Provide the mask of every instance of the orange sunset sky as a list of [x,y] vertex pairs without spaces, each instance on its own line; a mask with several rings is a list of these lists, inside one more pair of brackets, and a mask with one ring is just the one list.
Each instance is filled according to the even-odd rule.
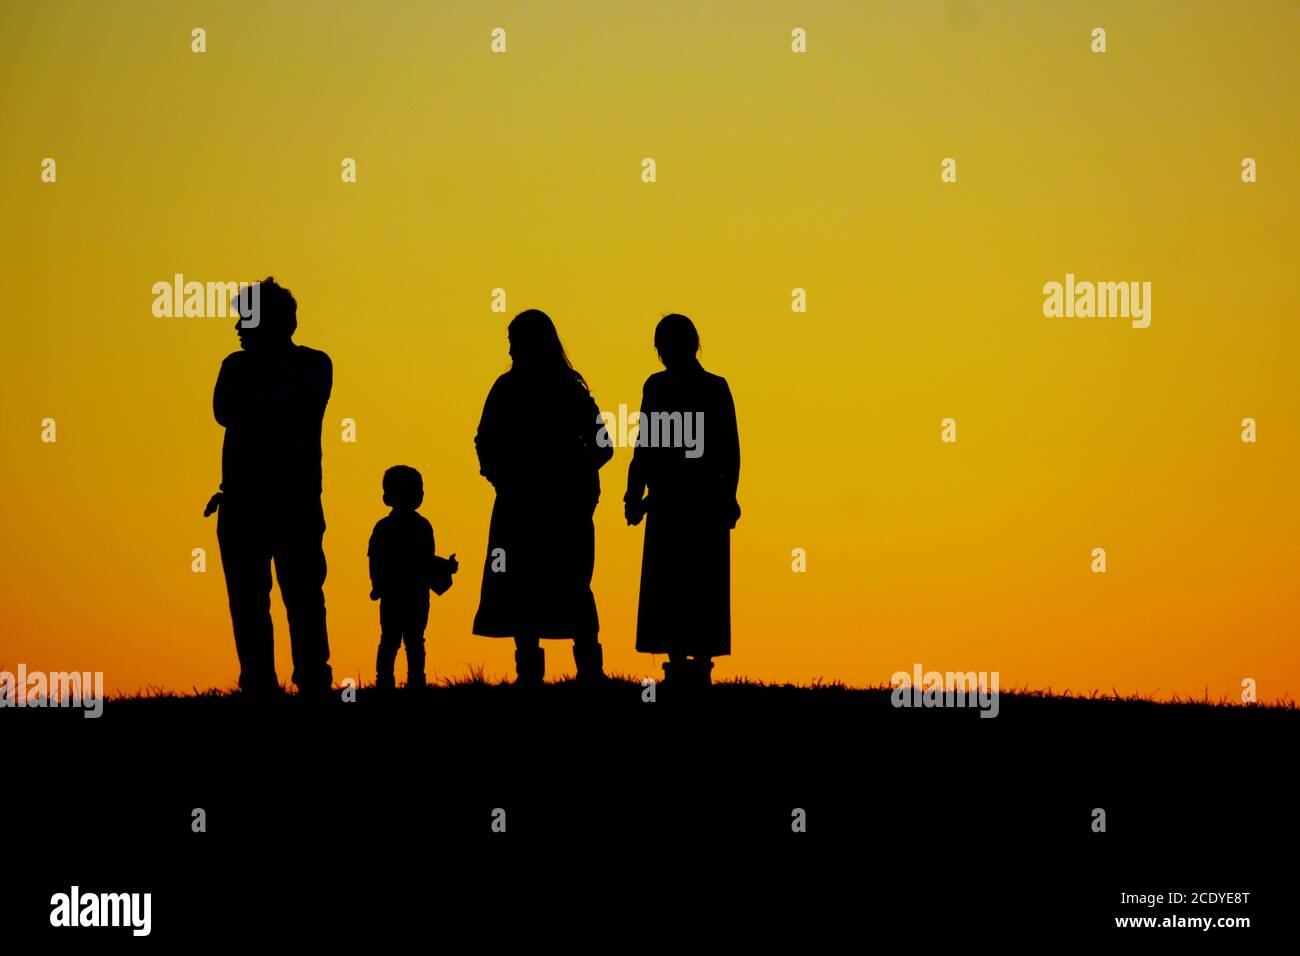
[[[1296,388],[1300,5],[1286,2],[538,3],[6,3],[0,6],[0,195],[6,315],[0,358],[0,668],[103,670],[108,689],[233,687],[238,673],[214,529],[200,512],[219,482],[221,434],[209,404],[219,363],[238,346],[229,320],[153,316],[154,282],[279,279],[299,300],[299,341],[332,355],[336,380],[324,427],[326,595],[335,676],[372,679],[379,616],[367,593],[366,538],[383,508],[380,475],[396,462],[420,468],[440,552],[459,555],[457,586],[433,603],[428,633],[430,675],[512,674],[511,642],[472,637],[493,490],[478,474],[472,438],[488,387],[507,366],[505,323],[524,307],[548,310],[601,408],[636,407],[644,378],[659,367],[650,341],[656,320],[671,310],[696,319],[705,367],[729,378],[740,418],[742,519],[732,538],[733,657],[719,661],[715,676],[882,685],[897,670],[997,670],[1007,686],[1240,699],[1242,679],[1255,679],[1261,701],[1298,695],[1300,404]],[[609,671],[657,676],[659,663],[633,650],[642,529],[625,526],[620,503],[631,449],[620,448],[603,473],[594,583]],[[1043,286],[1070,273],[1082,280],[1151,282],[1152,322],[1043,316]],[[289,677],[287,629],[275,598],[279,675]],[[568,649],[552,643],[550,673],[573,672]],[[941,443],[941,420],[956,419],[957,442]],[[1107,52],[1091,52],[1093,28],[1107,30]],[[957,182],[940,181],[943,158],[956,159]],[[343,158],[357,160],[357,182],[341,181]],[[791,51],[792,29],[806,30],[807,53]],[[794,288],[807,290],[807,312],[791,312]],[[1258,441],[1242,442],[1242,419],[1256,420]],[[508,312],[491,311],[494,288],[506,290]],[[341,441],[342,419],[356,420],[356,443]],[[191,570],[193,548],[206,549],[207,572]],[[1097,547],[1107,549],[1107,573],[1090,570]],[[1241,181],[1245,157],[1257,161],[1257,182]],[[506,53],[490,49],[495,27],[506,29]],[[191,51],[193,29],[206,30],[206,53]],[[792,571],[793,549],[806,550],[807,572]],[[45,418],[57,422],[57,442],[41,441]]]

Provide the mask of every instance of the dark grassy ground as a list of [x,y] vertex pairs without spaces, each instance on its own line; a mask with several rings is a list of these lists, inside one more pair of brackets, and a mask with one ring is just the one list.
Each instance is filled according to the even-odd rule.
[[[1094,691],[1082,694],[1025,688],[1001,690],[1001,707],[1009,706],[1019,717],[1078,711],[1082,704],[1095,716],[1103,712],[1133,715],[1155,708],[1182,714],[1209,712],[1221,715],[1297,713],[1296,703],[1288,700],[1246,705],[1224,698],[1174,696],[1167,701],[1145,696]],[[704,699],[716,706],[849,706],[857,708],[892,709],[890,688],[884,686],[860,688],[833,681],[808,684],[770,683],[741,678],[713,683]],[[479,671],[466,676],[442,679],[415,690],[404,687],[390,693],[370,685],[358,685],[356,703],[385,704],[483,703],[511,707],[526,695],[509,682],[487,681]],[[645,702],[642,679],[612,674],[604,689],[593,694],[569,678],[548,682],[535,699],[560,704],[571,700],[604,706],[641,705]],[[111,696],[108,702],[115,711],[187,701],[189,707],[237,704],[240,696],[236,690],[209,689],[180,694],[159,688],[142,688],[134,693]],[[285,704],[298,704],[290,688],[286,688]],[[666,687],[655,689],[669,694],[661,700],[671,703],[674,697]]]
[[[1293,705],[1270,707],[1003,692],[996,719],[981,719],[975,709],[895,709],[888,690],[720,683],[700,700],[661,694],[648,704],[638,681],[615,680],[597,693],[564,681],[533,692],[468,678],[414,692],[361,689],[355,701],[251,703],[224,691],[181,696],[147,692],[109,700],[98,721],[69,710],[12,710],[0,719],[18,781],[5,798],[11,853],[28,862],[16,901],[68,888],[70,858],[85,880],[136,881],[159,892],[160,917],[175,929],[196,920],[231,930],[300,906],[345,922],[345,914],[405,907],[449,920],[472,913],[509,924],[520,898],[534,901],[561,927],[593,907],[609,914],[626,905],[650,923],[684,907],[752,926],[840,918],[918,930],[954,914],[1004,933],[1035,924],[1069,935],[1107,930],[1121,891],[1192,883],[1254,891],[1256,915],[1279,901],[1259,860],[1293,853],[1295,834],[1291,779],[1300,719]],[[247,889],[230,917],[214,922],[211,896],[192,897],[194,886],[213,893]],[[190,829],[195,807],[207,812],[207,833]],[[506,834],[492,832],[493,811],[506,811]],[[1092,831],[1095,808],[1106,810],[1106,832]],[[795,810],[806,813],[807,832],[792,831]]]

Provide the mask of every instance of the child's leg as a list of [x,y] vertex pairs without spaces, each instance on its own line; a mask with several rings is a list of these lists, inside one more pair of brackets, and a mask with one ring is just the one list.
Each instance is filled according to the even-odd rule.
[[427,597],[421,602],[417,601],[411,609],[403,630],[407,661],[407,688],[423,687],[426,681],[425,670],[425,652],[424,633],[427,626],[429,605]]
[[390,601],[380,600],[380,613],[381,635],[376,660],[376,687],[391,689],[395,683],[394,670],[397,652],[402,642],[402,635],[400,615]]
[[407,663],[407,687],[413,688],[422,687],[426,685],[425,662],[425,646],[423,628],[416,630],[408,630],[404,635]]

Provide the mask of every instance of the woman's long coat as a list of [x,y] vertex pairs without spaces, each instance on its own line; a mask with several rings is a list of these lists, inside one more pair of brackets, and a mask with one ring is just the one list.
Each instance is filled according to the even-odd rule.
[[[628,497],[636,501],[648,489],[647,512],[637,623],[636,649],[640,652],[714,657],[730,654],[730,532],[741,514],[736,498],[740,464],[738,432],[733,400],[726,379],[707,372],[695,362],[653,374],[644,385],[637,445],[629,471]],[[700,454],[689,448],[672,446],[674,432],[683,439],[694,438]]]
[[596,442],[600,424],[597,404],[575,374],[528,375],[512,369],[498,378],[487,397],[475,440],[481,472],[497,489],[489,531],[480,602],[473,626],[474,634],[493,637],[571,638],[580,633],[598,633],[598,615],[590,585],[594,561],[593,515],[600,493],[598,470],[614,453]]

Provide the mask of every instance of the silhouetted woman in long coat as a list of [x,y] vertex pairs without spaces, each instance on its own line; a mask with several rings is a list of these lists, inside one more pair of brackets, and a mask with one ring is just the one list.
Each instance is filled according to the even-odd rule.
[[636,649],[641,652],[669,655],[664,670],[668,685],[708,686],[713,657],[730,654],[730,532],[741,516],[736,496],[740,468],[738,434],[734,404],[726,379],[703,370],[698,360],[699,336],[690,318],[673,313],[660,320],[653,340],[665,370],[651,375],[644,384],[637,443],[629,470],[624,514],[633,526],[647,514],[637,622]]
[[543,681],[545,663],[539,639],[572,638],[578,675],[583,681],[603,678],[602,650],[598,642],[598,614],[590,585],[594,561],[594,512],[600,493],[598,469],[612,458],[612,448],[598,444],[599,411],[582,376],[571,366],[551,319],[538,309],[519,313],[507,328],[513,367],[496,380],[487,398],[475,440],[481,472],[496,488],[480,601],[473,628],[475,635],[515,638],[518,684],[537,685]]

